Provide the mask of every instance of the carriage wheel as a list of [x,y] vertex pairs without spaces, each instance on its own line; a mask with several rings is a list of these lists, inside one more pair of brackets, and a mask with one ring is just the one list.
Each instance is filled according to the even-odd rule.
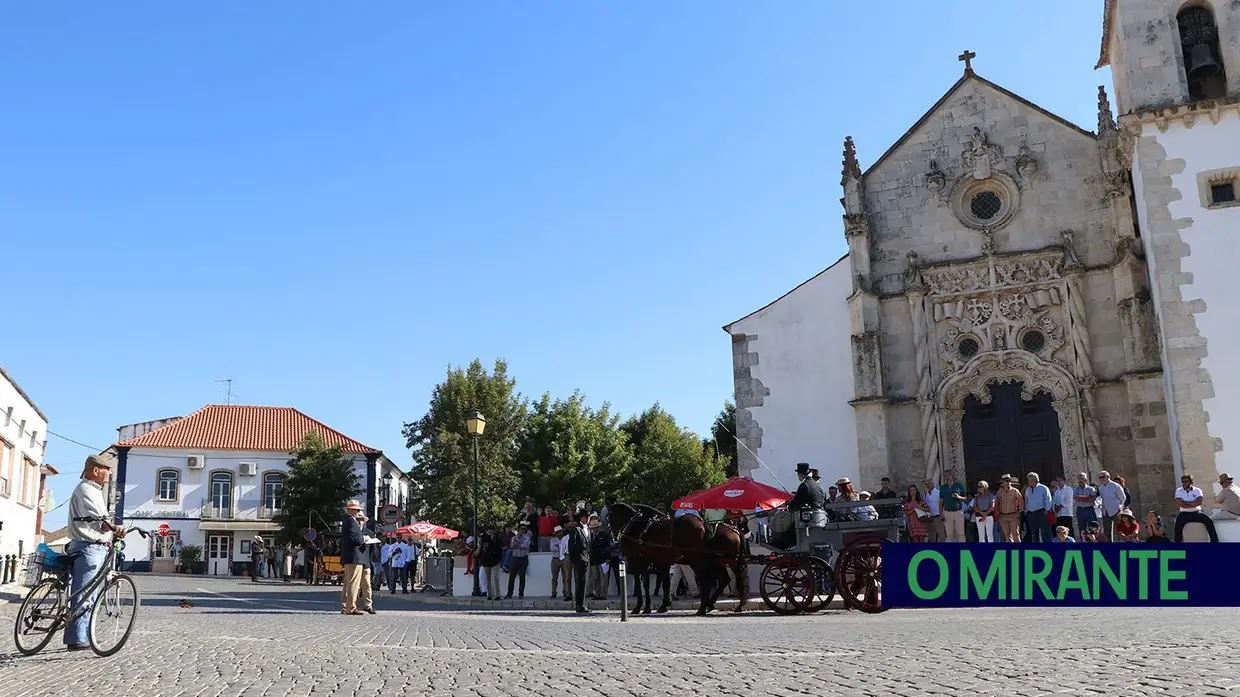
[[766,606],[778,614],[796,614],[805,611],[807,605],[812,599],[814,588],[814,573],[809,563],[802,559],[794,557],[782,557],[767,563],[760,577],[761,595]]
[[816,613],[828,607],[836,594],[835,573],[826,561],[818,557],[810,557],[809,563],[813,571],[814,585],[814,595],[807,604],[804,611],[808,613]]
[[881,606],[881,544],[887,540],[877,539],[858,540],[847,546],[839,556],[839,563],[836,569],[836,587],[847,607],[869,613],[878,613],[890,609]]

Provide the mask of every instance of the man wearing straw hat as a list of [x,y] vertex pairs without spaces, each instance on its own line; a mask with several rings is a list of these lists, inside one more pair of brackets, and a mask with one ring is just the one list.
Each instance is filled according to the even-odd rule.
[[341,599],[342,605],[341,613],[347,615],[360,615],[364,614],[358,607],[359,591],[365,607],[370,607],[371,590],[368,584],[363,588],[363,573],[370,563],[369,555],[365,545],[365,537],[361,526],[357,519],[363,508],[358,500],[350,500],[346,505],[346,514],[342,520],[340,560],[344,568]]

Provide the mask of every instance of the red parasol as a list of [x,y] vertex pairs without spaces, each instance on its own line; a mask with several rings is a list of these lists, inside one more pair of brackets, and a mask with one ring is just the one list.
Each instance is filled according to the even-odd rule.
[[425,521],[421,521],[410,525],[399,528],[394,532],[398,535],[412,535],[431,539],[444,540],[456,538],[460,532],[436,524]]
[[792,498],[791,494],[780,489],[763,484],[746,477],[737,476],[720,485],[682,497],[673,502],[673,508],[678,510],[695,509],[753,510],[759,508],[766,510],[775,508],[785,503]]

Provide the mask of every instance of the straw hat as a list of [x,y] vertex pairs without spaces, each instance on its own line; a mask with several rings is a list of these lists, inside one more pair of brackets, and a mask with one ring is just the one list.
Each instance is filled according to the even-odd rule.
[[358,500],[349,500],[346,504],[346,510],[361,510],[362,506]]

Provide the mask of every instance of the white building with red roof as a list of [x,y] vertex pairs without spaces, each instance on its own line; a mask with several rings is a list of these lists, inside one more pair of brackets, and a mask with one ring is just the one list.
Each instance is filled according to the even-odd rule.
[[[208,405],[189,415],[118,427],[118,441],[108,451],[115,456],[113,497],[118,520],[150,530],[167,523],[171,534],[145,541],[133,534],[126,541],[126,567],[132,570],[173,571],[179,547],[193,544],[203,548],[203,572],[212,575],[245,575],[254,536],[272,534],[280,527],[272,520],[281,510],[283,488],[290,454],[311,431],[352,459],[364,489],[357,496],[369,518],[377,520],[379,509],[390,503],[404,510],[409,494],[409,477],[379,450],[364,444],[291,407],[232,405]],[[339,520],[315,521],[306,526],[321,531]]]

